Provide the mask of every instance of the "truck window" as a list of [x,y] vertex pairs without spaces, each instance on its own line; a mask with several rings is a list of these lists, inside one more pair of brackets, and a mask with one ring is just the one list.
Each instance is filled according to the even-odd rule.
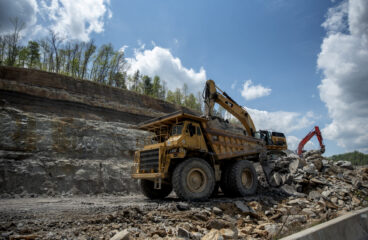
[[178,135],[182,134],[183,127],[183,123],[178,123],[178,124],[172,127],[170,134],[172,136]]
[[189,123],[191,124],[188,124],[187,128],[187,132],[189,132],[190,136],[193,136],[195,134],[196,128],[197,127],[193,126],[193,124]]
[[197,135],[201,136],[199,135],[201,135],[201,131],[200,127],[197,127]]

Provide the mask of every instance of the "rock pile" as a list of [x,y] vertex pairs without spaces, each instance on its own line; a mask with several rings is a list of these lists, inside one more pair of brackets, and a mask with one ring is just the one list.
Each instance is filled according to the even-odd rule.
[[319,193],[325,192],[323,196],[327,198],[331,194],[327,194],[327,192],[335,192],[343,189],[350,191],[361,188],[366,174],[357,174],[357,171],[361,171],[360,168],[354,169],[350,161],[339,161],[335,162],[322,156],[320,152],[315,150],[314,150],[303,153],[301,157],[291,152],[290,152],[285,156],[270,156],[265,172],[268,177],[270,187],[278,187],[283,190],[288,194],[296,196],[308,196],[311,190],[317,189]]
[[360,209],[368,205],[368,168],[361,167],[357,168],[353,167],[346,162],[333,162],[323,157],[317,152],[307,152],[300,158],[294,154],[271,159],[274,167],[271,171],[272,178],[277,173],[280,179],[278,187],[265,185],[260,187],[257,195],[244,198],[224,198],[221,194],[207,202],[201,203],[195,203],[179,202],[172,198],[162,201],[150,201],[144,200],[144,205],[137,205],[133,201],[131,206],[112,208],[93,208],[94,204],[91,202],[89,213],[84,212],[80,213],[75,208],[72,212],[64,211],[59,217],[37,216],[33,212],[28,216],[22,211],[19,216],[3,214],[0,218],[0,231],[19,235],[26,234],[34,234],[43,239],[81,239],[98,238],[107,239],[121,236],[125,239],[201,239],[205,240],[214,239],[269,239],[278,238],[342,215],[349,211]]

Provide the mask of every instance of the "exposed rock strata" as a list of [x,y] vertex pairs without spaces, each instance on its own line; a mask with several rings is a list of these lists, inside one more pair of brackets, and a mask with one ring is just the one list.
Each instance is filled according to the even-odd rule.
[[46,193],[50,194],[66,192],[76,193],[129,192],[134,190],[136,184],[130,179],[129,172],[133,153],[137,146],[137,139],[144,139],[147,133],[134,129],[132,125],[123,123],[69,118],[51,117],[40,114],[27,113],[13,108],[0,108],[0,162],[0,193],[22,193],[23,191],[31,193]]
[[144,139],[145,133],[135,129],[136,124],[149,119],[179,110],[180,108],[173,104],[129,91],[108,86],[84,80],[75,79],[61,75],[34,70],[0,66],[0,193],[5,194],[46,194],[77,193],[123,193],[136,191],[136,184],[129,175],[134,152],[137,148],[137,140]]

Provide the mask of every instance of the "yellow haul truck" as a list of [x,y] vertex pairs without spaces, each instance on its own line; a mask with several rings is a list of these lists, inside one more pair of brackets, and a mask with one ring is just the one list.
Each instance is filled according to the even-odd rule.
[[[141,189],[143,194],[152,199],[165,198],[173,189],[179,198],[193,201],[205,200],[220,188],[227,195],[242,196],[255,194],[257,187],[257,174],[252,162],[260,161],[268,181],[267,158],[267,153],[276,150],[283,150],[287,148],[285,137],[282,133],[274,133],[262,130],[257,132],[252,120],[246,109],[238,104],[229,96],[215,85],[212,80],[207,80],[204,94],[206,117],[199,117],[187,113],[179,112],[145,122],[138,127],[143,130],[150,131],[152,135],[142,150],[136,151],[135,156],[132,177],[140,180]],[[245,129],[237,134],[215,127],[209,122],[214,118],[213,109],[215,104],[219,104],[240,121]]]
[[153,134],[146,142],[144,148],[135,152],[135,160],[132,172],[132,177],[140,180],[141,189],[144,195],[152,199],[164,198],[174,190],[178,197],[192,201],[207,200],[220,184],[222,191],[226,194],[243,196],[255,194],[257,187],[257,174],[251,161],[259,161],[259,158],[265,155],[265,149],[263,141],[254,137],[231,133],[219,129],[209,128],[207,118],[195,116],[184,112],[177,112],[139,125],[139,129],[149,131]]

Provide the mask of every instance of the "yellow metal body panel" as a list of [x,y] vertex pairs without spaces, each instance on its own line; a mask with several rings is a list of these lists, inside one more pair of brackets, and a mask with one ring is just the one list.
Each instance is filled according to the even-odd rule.
[[[168,177],[170,164],[173,159],[184,159],[187,155],[193,156],[206,154],[214,162],[214,167],[216,176],[220,176],[219,161],[225,161],[229,159],[254,155],[258,155],[264,148],[263,141],[249,136],[233,134],[219,129],[210,129],[207,125],[207,119],[201,118],[193,115],[185,114],[178,114],[139,126],[140,129],[147,130],[155,134],[154,139],[163,141],[158,143],[145,145],[143,149],[136,152],[134,165],[132,169],[132,178],[151,179],[161,178],[164,179]],[[151,169],[146,167],[142,168],[142,159],[141,155],[151,151],[150,158],[154,159],[158,150],[157,161],[157,165],[153,164]],[[179,125],[183,127],[181,131],[178,135],[171,135],[172,128]],[[161,134],[164,128],[169,129],[164,131],[166,134]]]

